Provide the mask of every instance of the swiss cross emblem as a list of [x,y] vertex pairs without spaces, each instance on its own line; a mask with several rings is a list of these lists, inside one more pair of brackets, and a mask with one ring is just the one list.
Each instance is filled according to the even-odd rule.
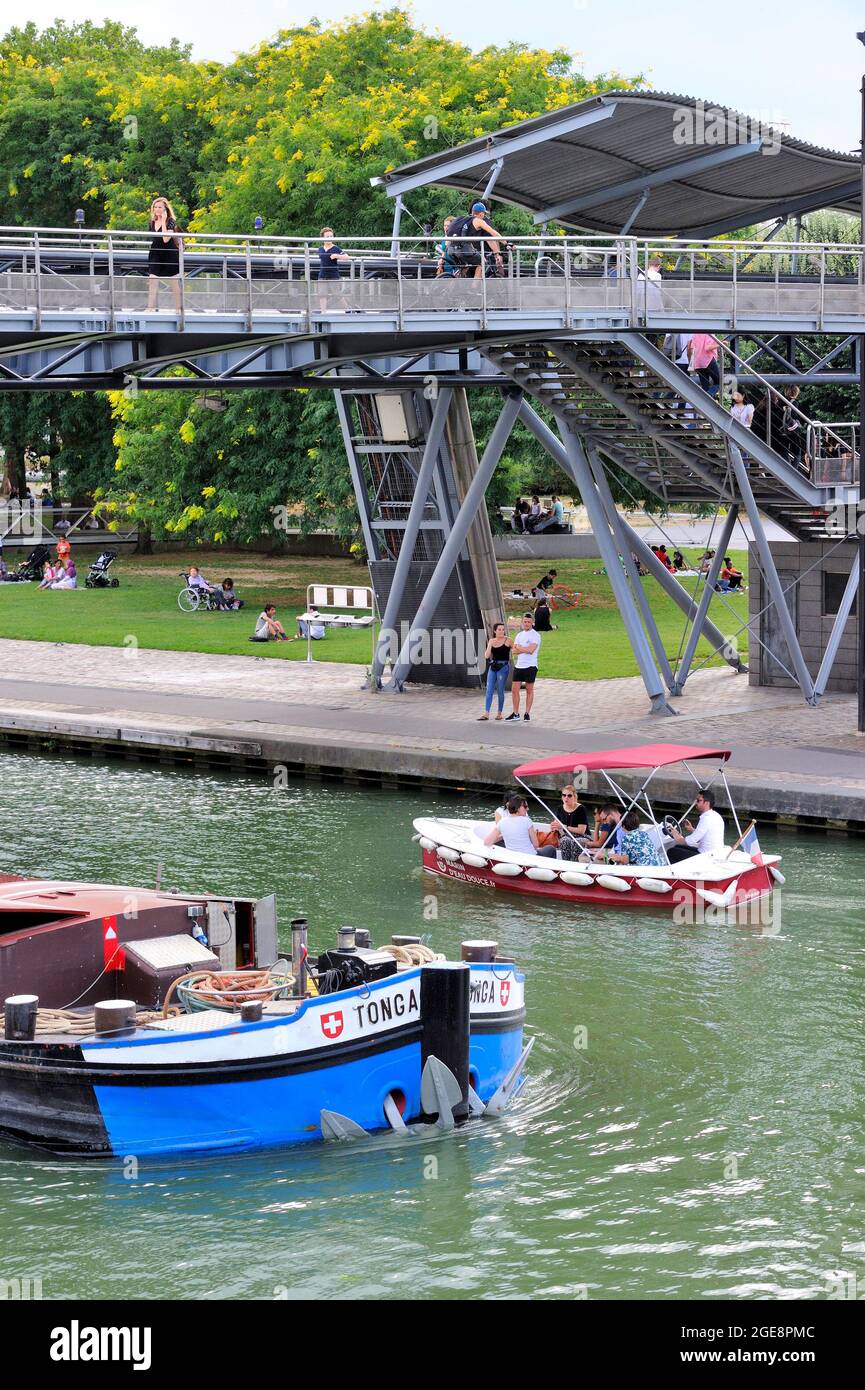
[[344,1020],[342,1011],[336,1011],[328,1013],[322,1015],[320,1021],[322,1030],[326,1037],[330,1039],[334,1039],[342,1033],[344,1026]]
[[510,993],[510,981],[502,981],[500,988],[500,1000],[503,1007],[507,1005]]

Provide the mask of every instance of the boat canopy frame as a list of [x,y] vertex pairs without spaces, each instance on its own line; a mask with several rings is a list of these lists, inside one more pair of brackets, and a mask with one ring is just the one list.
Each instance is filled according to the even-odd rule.
[[[711,757],[718,754],[722,761],[708,781],[704,781],[697,777],[687,758],[675,759],[654,765],[633,795],[629,796],[628,791],[609,775],[608,768],[598,768],[615,797],[623,807],[622,818],[632,809],[642,809],[638,804],[642,798],[652,826],[658,832],[659,846],[669,867],[670,861],[664,839],[664,832],[656,817],[647,789],[657,772],[663,767],[680,762],[691,778],[699,792],[710,790],[720,777],[722,782],[739,839],[743,833],[724,768],[730,753],[724,750],[707,750],[701,755],[698,750],[694,750],[692,756]],[[515,770],[514,779],[547,813],[552,821],[559,819],[538,793]],[[678,821],[684,820],[694,808],[696,801],[695,795]],[[578,763],[573,768],[572,776],[577,776],[586,771],[585,766]],[[610,831],[600,848],[605,850],[615,834],[615,829]],[[563,827],[569,838],[579,844],[578,837],[572,834],[568,827]]]

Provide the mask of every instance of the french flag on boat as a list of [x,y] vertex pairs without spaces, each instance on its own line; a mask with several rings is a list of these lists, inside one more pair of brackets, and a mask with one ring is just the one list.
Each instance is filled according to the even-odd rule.
[[740,843],[740,848],[751,857],[752,861],[758,864],[762,862],[762,853],[760,849],[755,822],[752,822],[745,832]]

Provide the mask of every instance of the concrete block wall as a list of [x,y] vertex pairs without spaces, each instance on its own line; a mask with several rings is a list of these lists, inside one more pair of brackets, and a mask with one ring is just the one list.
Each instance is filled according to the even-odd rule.
[[[856,552],[852,543],[839,546],[828,539],[824,541],[771,543],[771,550],[784,588],[792,578],[799,578],[797,633],[809,671],[816,677],[836,615],[823,613],[823,572],[838,574],[846,582]],[[827,689],[831,691],[854,693],[856,689],[857,647],[856,611],[846,624]],[[759,565],[754,542],[749,545],[749,618],[752,634],[761,636],[761,612],[771,599]],[[775,665],[771,671],[767,669],[766,654],[752,637],[748,662],[750,684],[794,688],[796,683]]]

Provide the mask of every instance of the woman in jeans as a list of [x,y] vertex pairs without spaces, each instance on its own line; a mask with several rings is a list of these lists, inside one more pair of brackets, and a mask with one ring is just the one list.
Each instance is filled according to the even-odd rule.
[[514,641],[509,637],[505,623],[497,623],[494,628],[485,648],[485,658],[487,662],[485,705],[485,711],[479,718],[479,722],[489,719],[494,696],[498,698],[498,712],[495,720],[502,720],[506,685],[510,666],[511,650]]

